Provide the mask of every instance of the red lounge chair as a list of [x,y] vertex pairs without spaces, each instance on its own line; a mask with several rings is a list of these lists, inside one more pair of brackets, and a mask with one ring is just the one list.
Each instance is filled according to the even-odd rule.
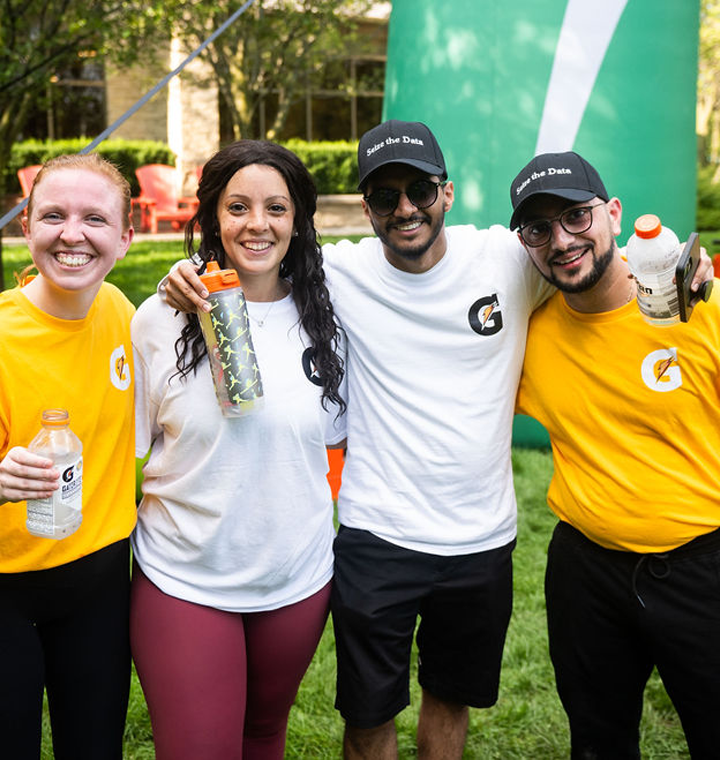
[[141,196],[132,200],[134,204],[140,207],[141,217],[141,231],[146,232],[157,233],[159,221],[169,221],[172,225],[173,229],[178,230],[195,214],[198,206],[198,199],[194,197],[179,197],[178,192],[177,171],[173,166],[157,164],[152,164],[139,167],[135,170],[140,186]]
[[42,165],[32,165],[21,168],[16,172],[19,180],[23,195],[23,197],[28,197],[31,191],[34,180],[39,171],[42,167]]

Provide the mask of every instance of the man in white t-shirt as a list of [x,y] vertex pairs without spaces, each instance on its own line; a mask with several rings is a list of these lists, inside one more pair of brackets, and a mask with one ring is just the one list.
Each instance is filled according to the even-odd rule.
[[336,542],[332,609],[338,660],[337,705],[346,721],[344,748],[346,758],[394,758],[398,753],[393,717],[409,703],[409,656],[418,616],[419,681],[423,690],[417,739],[419,757],[462,757],[470,707],[490,707],[497,699],[502,652],[512,604],[512,553],[516,534],[516,509],[510,455],[514,398],[522,363],[528,317],[550,292],[528,263],[516,238],[506,228],[445,227],[444,217],[453,205],[454,192],[438,142],[425,124],[388,121],[364,134],[359,144],[359,172],[363,206],[377,236],[354,245],[346,241],[324,247],[325,266],[334,307],[348,336],[348,448],[339,503],[340,530]]
[[[387,121],[364,134],[359,145],[359,172],[363,207],[378,237],[324,246],[325,270],[335,310],[347,334],[347,415],[348,447],[338,508],[341,527],[336,542],[332,609],[338,660],[337,706],[346,721],[344,756],[377,760],[398,756],[394,718],[409,702],[410,650],[418,616],[419,680],[423,693],[418,730],[418,756],[461,758],[470,707],[489,707],[497,700],[502,652],[512,604],[512,554],[516,533],[516,510],[511,467],[511,433],[515,394],[521,370],[529,315],[552,291],[530,264],[515,234],[498,225],[482,231],[470,226],[445,227],[444,218],[455,198],[439,145],[428,127],[418,122]],[[167,297],[173,306],[188,309],[203,302],[190,289],[203,290],[188,263],[168,278]]]

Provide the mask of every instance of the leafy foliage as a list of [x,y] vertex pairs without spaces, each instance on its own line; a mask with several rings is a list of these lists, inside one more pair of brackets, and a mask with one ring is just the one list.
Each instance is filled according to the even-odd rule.
[[698,156],[701,165],[712,164],[717,165],[720,160],[720,79],[718,75],[720,68],[720,0],[701,0],[698,85],[697,92],[697,128],[699,141]]
[[[151,57],[155,46],[151,43],[160,36],[169,37],[169,15],[176,3],[159,0],[95,0],[90,3],[79,0],[4,0],[0,20],[0,198],[7,192],[7,168],[12,147],[27,122],[32,107],[43,102],[52,76],[73,64],[83,51],[93,50],[105,58],[125,64],[145,56]],[[0,289],[4,283],[0,275]]]
[[696,229],[701,230],[720,230],[720,183],[714,180],[717,170],[715,166],[711,165],[698,168],[697,187]]
[[289,149],[296,153],[307,167],[313,177],[319,194],[357,193],[358,174],[357,169],[357,143],[345,141],[327,142],[311,142],[295,139],[282,143]]
[[160,35],[169,36],[168,18],[164,9],[165,4],[157,0],[106,0],[90,3],[78,0],[6,0],[0,20],[0,169],[4,168],[12,144],[24,125],[30,105],[42,99],[51,76],[76,61],[79,53],[92,49],[108,60],[129,63],[142,55],[149,56],[154,46],[141,44]]
[[[265,137],[273,139],[281,128],[292,105],[299,100],[307,83],[321,80],[327,60],[348,54],[351,49],[362,49],[363,43],[355,34],[355,19],[372,5],[371,0],[255,0],[254,4],[232,25],[209,46],[203,56],[212,68],[225,110],[231,120],[234,138],[249,137]],[[174,28],[175,32],[192,50],[230,16],[236,5],[228,0],[191,0],[184,4],[184,10]],[[265,134],[260,134],[254,126],[262,97],[268,93],[276,93],[279,105]]]

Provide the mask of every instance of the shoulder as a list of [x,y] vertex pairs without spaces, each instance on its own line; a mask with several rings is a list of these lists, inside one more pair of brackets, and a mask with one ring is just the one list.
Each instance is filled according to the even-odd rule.
[[0,323],[4,327],[0,332],[0,346],[8,343],[12,344],[18,335],[17,330],[22,323],[31,321],[28,316],[25,310],[21,308],[19,300],[22,296],[20,294],[20,289],[16,287],[6,291],[0,292]]
[[322,246],[323,257],[325,264],[332,268],[339,267],[357,260],[361,258],[376,254],[381,251],[381,244],[378,238],[374,237],[367,237],[355,242],[346,239],[341,240],[336,243],[328,243]]
[[493,225],[488,228],[479,229],[473,225],[454,225],[446,228],[446,233],[448,241],[448,248],[454,249],[465,250],[472,255],[480,254],[501,256],[505,259],[523,267],[528,264],[527,257],[515,233],[501,225]]
[[9,312],[17,307],[17,301],[20,291],[20,287],[15,287],[10,289],[0,292],[0,309],[4,312]]
[[516,233],[501,225],[494,225],[480,230],[471,224],[446,227],[447,251],[455,272],[473,273],[478,277],[499,287],[505,282],[505,288],[529,303],[533,308],[545,298],[543,281],[520,242]]
[[555,291],[548,299],[533,312],[530,322],[530,329],[537,331],[548,328],[558,321],[560,317],[566,313],[564,303],[563,296],[560,291]]
[[711,345],[720,346],[720,281],[716,279],[714,282],[714,287],[709,300],[705,302],[698,303],[693,309],[688,325],[692,329],[698,331]]
[[153,294],[140,304],[135,313],[132,321],[133,335],[140,330],[153,330],[154,328],[165,327],[172,325],[181,320],[181,314],[175,312],[158,294]]
[[177,312],[155,293],[139,306],[131,322],[131,333],[133,346],[141,353],[149,355],[155,352],[159,352],[163,354],[168,351],[174,355],[174,349],[175,341],[180,337],[182,329],[187,323],[187,315]]
[[97,296],[97,303],[101,309],[113,308],[115,310],[124,313],[129,320],[135,312],[135,307],[117,286],[107,282],[103,282]]

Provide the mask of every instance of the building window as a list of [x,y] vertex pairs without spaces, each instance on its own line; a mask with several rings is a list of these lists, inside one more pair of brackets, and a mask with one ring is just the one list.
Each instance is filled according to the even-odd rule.
[[94,51],[80,53],[74,65],[51,76],[47,84],[45,96],[39,99],[21,139],[59,139],[98,135],[107,126],[104,69],[101,62],[96,58]]
[[[376,55],[345,58],[329,62],[324,69],[322,81],[316,86],[308,86],[299,92],[289,110],[283,126],[276,138],[280,140],[299,138],[311,141],[357,140],[361,134],[381,121],[386,55]],[[263,95],[253,123],[253,136],[264,137],[273,124],[278,111],[278,94],[271,91]],[[226,143],[232,140],[232,128],[221,104],[221,141]]]

